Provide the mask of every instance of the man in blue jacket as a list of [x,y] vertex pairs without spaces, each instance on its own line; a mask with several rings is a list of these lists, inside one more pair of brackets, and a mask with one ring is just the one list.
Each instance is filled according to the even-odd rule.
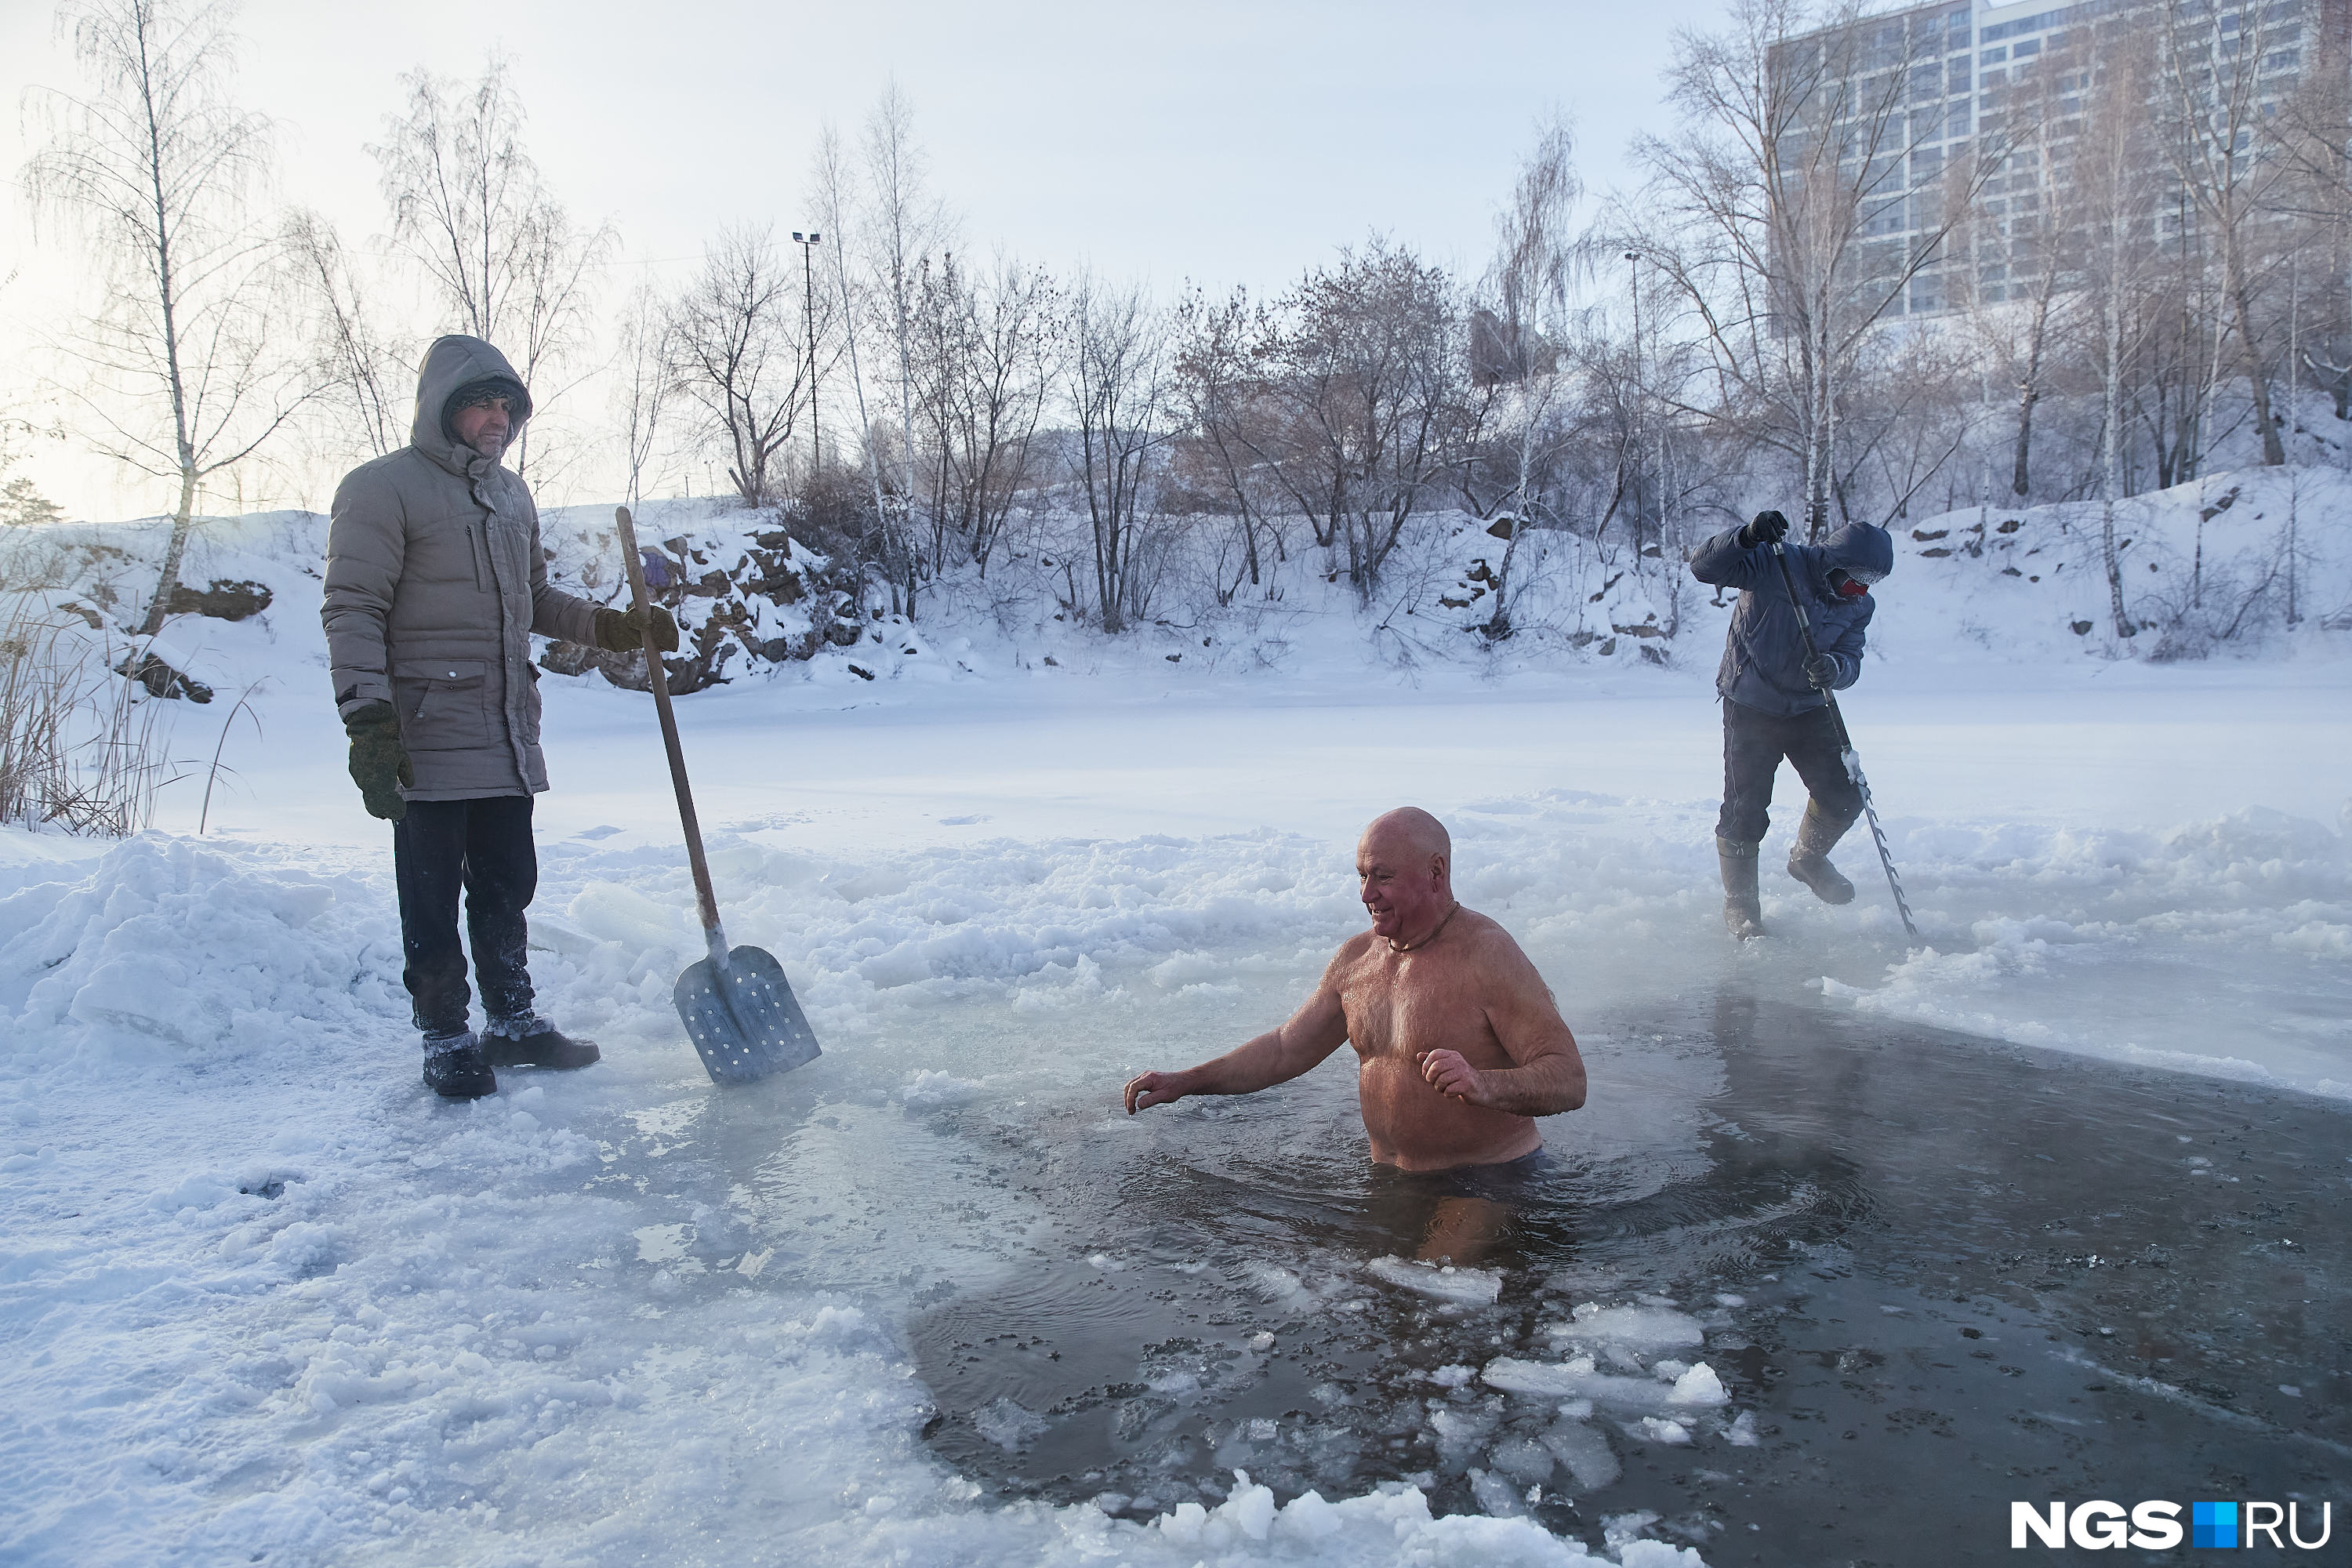
[[1742,941],[1761,936],[1759,859],[1777,766],[1786,756],[1811,794],[1788,863],[1789,872],[1827,903],[1843,904],[1854,899],[1854,886],[1828,860],[1828,853],[1863,811],[1860,791],[1844,768],[1825,692],[1847,689],[1858,679],[1874,605],[1869,590],[1891,571],[1894,544],[1885,529],[1849,523],[1817,546],[1785,545],[1790,578],[1804,596],[1818,657],[1808,658],[1787,583],[1772,552],[1790,531],[1784,515],[1768,510],[1743,527],[1715,536],[1692,553],[1690,567],[1699,582],[1739,590],[1717,682],[1723,707],[1726,782],[1717,832],[1727,928]]

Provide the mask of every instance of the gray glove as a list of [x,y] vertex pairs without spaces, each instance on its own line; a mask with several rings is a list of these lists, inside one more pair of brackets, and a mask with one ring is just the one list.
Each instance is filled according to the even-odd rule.
[[675,653],[680,646],[678,626],[668,611],[657,605],[622,611],[600,607],[594,614],[594,631],[597,646],[605,650],[620,654],[644,650],[647,626],[652,627],[656,647],[665,653]]

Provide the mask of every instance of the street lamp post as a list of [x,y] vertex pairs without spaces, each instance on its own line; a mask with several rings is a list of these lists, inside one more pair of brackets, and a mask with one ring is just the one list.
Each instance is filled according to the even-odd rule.
[[814,481],[819,465],[821,433],[818,418],[817,392],[817,353],[814,321],[813,249],[823,239],[820,233],[793,231],[792,237],[803,248],[807,350],[810,382],[810,410],[812,457],[811,479]]

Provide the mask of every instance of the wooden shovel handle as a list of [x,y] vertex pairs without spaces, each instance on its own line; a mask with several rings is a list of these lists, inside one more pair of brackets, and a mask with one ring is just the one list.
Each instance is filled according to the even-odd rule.
[[[655,700],[687,845],[701,921],[714,967],[724,970],[727,947],[719,915],[662,659],[648,617],[645,650],[650,688]],[[616,526],[634,605],[640,611],[651,607],[629,509],[616,507]]]

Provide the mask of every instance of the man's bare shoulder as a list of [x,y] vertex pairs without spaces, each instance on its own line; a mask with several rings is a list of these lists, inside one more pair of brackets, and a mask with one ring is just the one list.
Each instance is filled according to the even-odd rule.
[[1498,921],[1464,907],[1455,919],[1464,939],[1463,947],[1466,962],[1482,973],[1500,978],[1517,978],[1535,973],[1534,966],[1514,937]]
[[1516,939],[1497,921],[1463,906],[1454,918],[1457,929],[1471,941],[1467,943],[1483,952],[1523,956]]

